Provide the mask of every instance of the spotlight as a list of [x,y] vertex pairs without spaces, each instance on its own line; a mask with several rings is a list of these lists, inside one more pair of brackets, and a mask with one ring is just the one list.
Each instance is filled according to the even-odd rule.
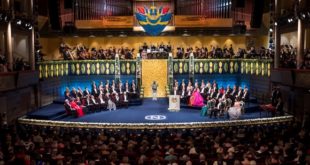
[[16,23],[17,25],[21,25],[22,23],[22,21],[21,20],[17,20]]
[[273,29],[271,28],[268,30],[271,32],[273,32]]
[[276,26],[279,24],[276,22],[273,24]]

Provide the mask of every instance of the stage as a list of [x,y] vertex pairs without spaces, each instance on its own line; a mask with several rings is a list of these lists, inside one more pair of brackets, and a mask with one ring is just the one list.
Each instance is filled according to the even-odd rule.
[[225,116],[217,118],[210,118],[207,116],[200,116],[200,110],[182,106],[180,112],[170,112],[166,109],[168,108],[168,100],[164,98],[154,101],[148,98],[143,100],[143,104],[138,106],[130,106],[127,108],[121,108],[114,111],[109,111],[105,110],[97,112],[87,113],[83,117],[77,118],[66,115],[63,104],[52,104],[30,113],[18,120],[22,123],[38,125],[75,127],[104,128],[158,128],[186,128],[191,126],[196,127],[228,126],[243,124],[247,126],[247,122],[253,123],[257,122],[259,124],[269,123],[270,121],[277,122],[286,121],[291,118],[291,116],[273,117],[269,114],[265,112],[261,112],[258,107],[258,104],[252,103],[246,103],[245,112],[239,120],[230,120]]

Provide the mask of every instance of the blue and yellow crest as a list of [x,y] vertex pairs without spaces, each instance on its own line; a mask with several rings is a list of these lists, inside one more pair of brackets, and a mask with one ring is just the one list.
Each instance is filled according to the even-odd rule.
[[135,14],[137,19],[139,23],[148,34],[155,36],[161,33],[168,24],[172,17],[172,13],[169,13],[169,8],[167,7],[160,7],[158,10],[155,6],[151,6],[149,10],[147,7],[137,7],[137,11]]

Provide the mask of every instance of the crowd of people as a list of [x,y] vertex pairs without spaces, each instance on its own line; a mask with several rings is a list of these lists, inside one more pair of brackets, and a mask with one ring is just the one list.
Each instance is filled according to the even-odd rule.
[[193,48],[193,47],[186,48],[180,47],[177,48],[176,57],[178,59],[185,59],[189,58],[192,53],[195,58],[201,59],[212,58],[254,58],[265,59],[269,59],[274,57],[274,53],[271,49],[267,49],[263,47],[259,48],[260,49],[255,49],[255,47],[250,47],[250,49],[248,50],[240,48],[238,48],[237,52],[235,52],[232,45],[231,44],[228,48],[225,44],[223,48],[216,46],[211,45],[209,51],[207,47],[200,47],[202,48],[197,47]]
[[82,44],[79,44],[72,48],[66,44],[65,43],[61,43],[59,49],[59,51],[62,56],[64,60],[88,60],[107,59],[115,59],[116,54],[118,54],[119,58],[122,59],[132,59],[133,57],[134,49],[131,49],[127,47],[123,47],[119,48],[111,47],[105,49],[101,47],[97,49],[95,48],[91,48],[91,49]]
[[169,42],[166,46],[164,43],[157,44],[157,46],[154,44],[149,45],[146,43],[143,44],[143,45],[139,47],[139,52],[141,56],[142,59],[167,59],[169,55],[170,52],[171,54],[173,50],[171,45]]
[[[199,47],[190,47],[186,48],[182,47],[176,47],[175,53],[170,43],[166,44],[162,43],[158,44],[150,44],[144,43],[140,46],[138,51],[142,59],[167,59],[169,55],[174,52],[177,59],[188,59],[192,53],[196,59],[217,58],[274,58],[274,53],[271,49],[267,49],[263,47],[257,49],[254,47],[250,47],[248,50],[240,48],[235,52],[232,45],[229,46],[225,45],[222,48],[218,46],[211,45],[209,50],[207,46]],[[66,43],[61,43],[59,50],[61,55],[63,56],[64,60],[84,60],[89,59],[93,60],[100,59],[114,59],[117,53],[121,59],[134,59],[134,49],[128,48],[129,47],[124,48],[122,47],[118,49],[111,47],[104,49],[101,46],[99,49],[93,48],[87,48],[84,44],[79,44],[71,49]]]
[[15,57],[13,60],[13,70],[10,70],[8,67],[8,61],[5,55],[3,54],[1,48],[0,51],[0,73],[4,73],[14,71],[19,71],[30,70],[30,66],[28,62],[26,62],[23,58]]
[[[280,59],[282,67],[287,68],[296,68],[297,66],[297,59],[296,61],[297,53],[297,48],[292,46],[293,45],[281,45]],[[300,68],[305,69],[310,69],[310,50],[308,49],[307,48],[304,52],[302,67],[301,65]]]
[[[224,44],[223,48],[218,46],[210,45],[209,50],[207,46],[197,47],[176,47],[175,53],[172,46],[170,43],[166,44],[161,43],[159,44],[149,44],[145,43],[140,46],[138,51],[142,59],[167,59],[169,55],[174,52],[175,54],[174,58],[179,59],[188,59],[192,55],[197,59],[224,58],[245,58],[268,59],[274,59],[274,52],[273,50],[262,47],[259,48],[251,47],[247,50],[239,47],[237,51],[233,50],[233,45],[228,46]],[[115,59],[117,53],[121,59],[134,59],[134,48],[122,47],[120,48],[110,47],[104,50],[101,46],[99,49],[93,48],[87,48],[84,44],[79,44],[71,49],[66,43],[61,43],[59,50],[61,55],[63,56],[64,60],[82,60],[111,59]],[[297,49],[291,45],[281,45],[280,60],[282,67],[289,68],[296,68],[296,59]],[[304,53],[303,63],[301,67],[303,69],[310,69],[310,50],[306,49]]]
[[[229,84],[226,89],[222,86],[220,89],[216,81],[212,83],[209,81],[205,82],[203,79],[200,84],[196,79],[193,86],[191,80],[186,84],[183,79],[180,86],[177,80],[175,80],[173,88],[171,92],[172,95],[180,95],[181,101],[183,104],[187,104],[191,106],[197,107],[201,107],[205,106],[208,110],[207,112],[211,118],[212,116],[217,117],[224,115],[226,113],[236,114],[237,115],[229,115],[235,119],[239,118],[243,109],[244,102],[249,100],[249,92],[247,87],[242,88],[241,86],[237,87],[235,84],[232,89]],[[237,111],[238,115],[234,112]]]
[[83,116],[83,107],[87,107],[91,108],[92,106],[101,105],[106,105],[107,110],[116,110],[116,106],[122,105],[140,97],[140,93],[138,87],[133,79],[130,85],[127,80],[124,85],[122,81],[116,83],[113,79],[111,83],[108,79],[105,84],[102,82],[98,85],[94,82],[92,83],[90,91],[87,86],[83,91],[79,86],[77,89],[74,86],[71,90],[67,87],[64,93],[65,99],[65,105],[66,109],[72,109],[76,111],[78,117]]
[[108,164],[113,165],[159,165],[163,164],[176,165],[239,165],[306,165],[310,165],[310,153],[309,132],[296,122],[285,122],[287,123],[260,125],[238,126],[215,128],[191,129],[136,130],[79,129],[54,127],[50,126],[35,126],[15,125],[11,127],[1,129],[0,154],[0,164],[23,164],[27,165],[34,164],[49,164],[96,165]]

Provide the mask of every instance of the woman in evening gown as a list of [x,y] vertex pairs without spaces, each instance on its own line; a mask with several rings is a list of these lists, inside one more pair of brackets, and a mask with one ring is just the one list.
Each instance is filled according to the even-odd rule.
[[190,103],[189,101],[190,106],[192,106],[203,107],[204,105],[204,100],[199,91],[199,88],[195,88],[193,93],[192,94],[190,98]]
[[85,116],[84,115],[84,113],[82,107],[80,107],[72,98],[70,104],[70,105],[72,109],[76,110],[78,118],[79,117]]

